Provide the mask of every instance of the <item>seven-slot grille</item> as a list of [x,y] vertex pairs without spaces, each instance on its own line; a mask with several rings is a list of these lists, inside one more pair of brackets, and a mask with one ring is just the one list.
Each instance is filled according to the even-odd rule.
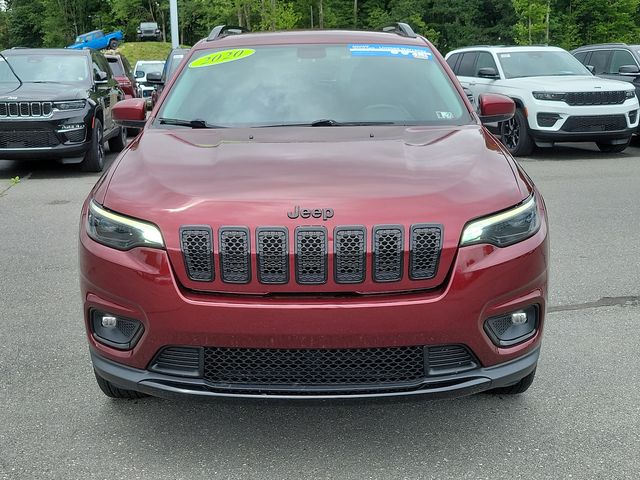
[[567,93],[565,100],[567,104],[574,106],[605,105],[612,105],[625,103],[626,97],[626,91],[611,91],[607,92],[601,91],[595,91],[593,92],[575,92]]
[[566,120],[561,129],[568,132],[590,132],[613,131],[623,130],[627,128],[627,123],[625,115],[598,115],[596,116],[571,116]]
[[[369,244],[367,229],[362,226],[337,226],[333,233],[333,277],[336,284],[352,284],[365,282],[367,276],[367,251],[372,252],[371,277],[375,282],[388,282],[399,281],[406,275],[404,263],[405,243],[409,244],[408,277],[412,280],[427,280],[436,277],[442,246],[442,225],[426,224],[414,224],[409,229],[409,240],[405,239],[405,228],[401,225],[386,225],[376,226],[372,229]],[[326,228],[320,226],[296,227],[290,247],[289,231],[286,227],[261,227],[257,229],[255,237],[257,276],[259,282],[265,284],[287,284],[293,277],[300,285],[315,285],[327,283],[329,270],[328,265],[329,237]],[[246,227],[220,227],[218,234],[218,262],[214,262],[213,233],[209,226],[184,226],[181,230],[181,247],[188,278],[195,281],[213,281],[216,276],[214,272],[215,263],[219,264],[221,281],[228,283],[247,283],[251,281],[251,248],[252,236]],[[290,259],[290,248],[294,250],[294,260]]]
[[47,117],[51,115],[53,111],[52,102],[0,102],[0,117]]

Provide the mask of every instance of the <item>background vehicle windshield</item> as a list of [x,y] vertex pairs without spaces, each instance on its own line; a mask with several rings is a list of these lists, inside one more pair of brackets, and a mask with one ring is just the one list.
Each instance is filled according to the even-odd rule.
[[541,76],[592,75],[587,68],[568,52],[560,51],[541,50],[537,51],[505,52],[497,54],[506,78],[516,78]]
[[136,67],[136,72],[142,72],[146,75],[148,73],[158,72],[158,73],[162,72],[164,66],[164,62],[154,62],[150,63],[138,64]]
[[61,83],[90,83],[89,65],[85,57],[76,55],[70,56],[63,55],[37,54],[13,54],[6,56],[7,60],[23,82]]
[[375,122],[436,125],[469,123],[471,118],[460,96],[428,48],[392,45],[306,45],[300,46],[256,47],[230,50],[196,52],[182,72],[159,113],[159,117],[187,120],[200,119],[217,126],[256,126],[306,124],[323,119],[330,119],[341,123],[358,122]]
[[126,74],[124,70],[122,65],[117,58],[108,58],[109,66],[113,75],[114,76],[118,76],[122,77],[126,76]]

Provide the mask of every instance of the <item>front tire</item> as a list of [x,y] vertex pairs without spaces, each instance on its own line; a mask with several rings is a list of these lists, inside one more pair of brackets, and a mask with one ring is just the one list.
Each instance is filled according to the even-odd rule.
[[119,42],[115,39],[112,39],[109,43],[109,47],[111,50],[115,50],[118,46]]
[[110,382],[103,378],[94,370],[95,377],[99,387],[103,393],[107,396],[111,398],[120,399],[140,399],[149,396],[143,393],[131,390],[123,389],[117,387]]
[[84,159],[80,165],[81,169],[86,172],[101,172],[104,167],[105,157],[103,133],[102,123],[99,119],[95,119],[94,127],[92,131],[92,136],[90,148],[86,153]]
[[115,137],[110,138],[108,142],[109,144],[109,148],[111,152],[121,152],[125,148],[127,140],[127,129],[123,127],[120,127],[118,133]]
[[631,141],[631,137],[626,143],[618,144],[613,144],[601,142],[595,142],[600,151],[604,153],[620,153],[624,151],[629,145]]
[[500,128],[501,140],[503,144],[512,155],[517,156],[525,156],[532,153],[535,145],[530,133],[527,120],[522,110],[523,109],[517,108],[514,115],[510,120],[501,123]]
[[491,394],[498,395],[515,395],[523,393],[529,389],[533,382],[535,376],[536,370],[535,370],[520,380],[520,381],[515,384],[510,386],[497,388],[489,390],[485,393]]

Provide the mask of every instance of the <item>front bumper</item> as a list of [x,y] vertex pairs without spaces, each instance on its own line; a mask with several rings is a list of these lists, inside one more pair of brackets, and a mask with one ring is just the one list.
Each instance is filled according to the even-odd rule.
[[338,392],[316,394],[311,390],[303,387],[291,389],[287,392],[262,394],[258,391],[252,393],[215,391],[203,379],[193,379],[160,374],[146,370],[133,368],[105,359],[92,350],[91,357],[94,368],[97,374],[120,388],[137,391],[162,398],[178,398],[187,395],[199,397],[222,398],[248,398],[303,399],[307,400],[320,399],[391,398],[401,396],[420,396],[431,399],[451,398],[474,394],[491,389],[512,385],[535,370],[541,349],[537,347],[525,355],[514,360],[491,367],[480,367],[471,371],[418,381],[412,386],[403,386],[394,390],[392,385],[383,390],[374,393],[363,389],[361,394],[350,389],[349,393],[342,394]]
[[[549,254],[546,216],[541,198],[539,204],[543,221],[539,231],[529,239],[506,248],[478,245],[461,248],[444,283],[434,290],[348,296],[318,295],[264,296],[200,293],[187,290],[180,286],[165,250],[137,248],[127,252],[118,251],[93,242],[82,227],[80,234],[80,270],[86,329],[94,363],[99,374],[119,386],[156,394],[176,392],[215,396],[202,380],[174,377],[148,371],[152,361],[161,348],[173,345],[184,346],[271,349],[341,349],[456,344],[466,346],[477,360],[478,368],[464,373],[430,378],[402,391],[367,393],[377,396],[423,393],[451,395],[462,395],[515,382],[534,369],[537,358],[527,356],[539,350],[544,325]],[[531,305],[538,305],[539,316],[535,335],[515,346],[497,347],[482,328],[487,318],[512,312]],[[98,342],[93,336],[89,319],[91,308],[143,323],[144,333],[132,350],[118,350]],[[530,359],[519,367],[501,368],[525,357]]]

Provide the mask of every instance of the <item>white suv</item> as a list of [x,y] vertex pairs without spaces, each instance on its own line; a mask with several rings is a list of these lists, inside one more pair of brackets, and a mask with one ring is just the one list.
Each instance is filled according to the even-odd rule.
[[485,92],[503,94],[516,101],[517,109],[514,117],[498,126],[503,143],[513,155],[528,155],[535,146],[551,146],[557,142],[595,142],[602,152],[621,152],[627,147],[638,126],[638,103],[633,86],[629,83],[597,78],[567,51],[556,47],[502,47],[480,46],[455,50],[447,54],[446,59],[462,85],[473,93],[474,98]]

